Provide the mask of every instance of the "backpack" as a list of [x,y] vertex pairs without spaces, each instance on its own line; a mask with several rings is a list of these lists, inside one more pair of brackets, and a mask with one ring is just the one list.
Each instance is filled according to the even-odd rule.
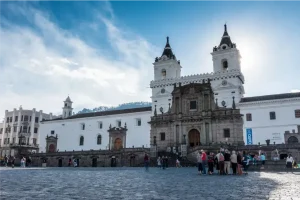
[[222,161],[224,161],[224,157],[222,153],[220,153],[219,158],[219,162]]

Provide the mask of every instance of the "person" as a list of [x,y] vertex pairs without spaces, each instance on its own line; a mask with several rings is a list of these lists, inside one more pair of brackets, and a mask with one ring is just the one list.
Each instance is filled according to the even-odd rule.
[[11,163],[13,169],[14,167],[15,161],[15,157],[13,155],[11,158]]
[[211,175],[213,174],[214,162],[214,155],[211,151],[208,157],[208,174]]
[[161,157],[159,156],[157,160],[157,164],[158,168],[161,168]]
[[202,164],[203,170],[203,174],[206,174],[206,169],[207,159],[207,155],[204,150],[201,150],[202,154],[201,153]]
[[237,167],[237,156],[235,151],[232,151],[232,156],[231,154],[230,159],[232,167],[233,175],[236,175]]
[[5,167],[7,167],[8,162],[8,158],[6,154],[5,153],[4,159]]
[[180,162],[177,158],[176,160],[176,167],[179,168],[180,166]]
[[[287,170],[291,169],[292,172],[292,167],[293,161],[294,161],[292,156],[291,155],[290,153],[289,155],[286,159],[286,166]],[[288,171],[287,172],[288,174]]]
[[149,163],[149,157],[147,153],[145,153],[144,159],[145,167],[146,171],[148,171]]
[[242,159],[241,152],[238,152],[237,159],[238,173],[238,175],[242,175]]
[[224,157],[223,152],[222,154],[220,150],[219,152],[216,156],[218,160],[219,169],[219,173],[220,175],[224,175]]
[[166,161],[165,156],[162,156],[162,166],[164,170],[166,167]]
[[242,161],[243,161],[244,174],[247,175],[248,174],[247,169],[248,171],[249,161],[250,159],[248,155],[247,155],[245,151],[243,153],[243,157]]
[[197,160],[198,170],[198,174],[201,175],[203,170],[202,163],[202,153],[200,150],[197,155]]
[[73,166],[76,167],[77,167],[77,162],[74,158],[73,160]]
[[260,159],[262,163],[262,167],[260,168],[264,169],[265,162],[266,158],[263,152],[260,157]]
[[225,174],[229,175],[230,173],[230,165],[231,163],[230,158],[231,156],[228,150],[226,148],[224,158],[224,170]]

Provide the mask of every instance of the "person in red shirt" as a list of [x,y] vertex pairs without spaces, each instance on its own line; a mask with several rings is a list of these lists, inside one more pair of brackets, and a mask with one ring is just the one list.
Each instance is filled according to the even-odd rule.
[[203,174],[206,174],[206,168],[205,168],[207,164],[207,155],[204,150],[201,150],[202,154],[201,153],[202,162],[203,170]]
[[149,157],[147,153],[145,153],[144,160],[146,171],[148,171],[149,163]]

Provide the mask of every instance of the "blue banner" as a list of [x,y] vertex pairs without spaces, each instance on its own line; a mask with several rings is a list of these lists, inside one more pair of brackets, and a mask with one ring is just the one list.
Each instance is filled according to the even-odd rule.
[[248,146],[249,144],[253,144],[252,137],[252,129],[246,129],[246,134],[247,142]]

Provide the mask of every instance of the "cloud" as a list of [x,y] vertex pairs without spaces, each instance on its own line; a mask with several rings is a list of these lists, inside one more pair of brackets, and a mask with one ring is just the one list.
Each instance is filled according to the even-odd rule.
[[[105,32],[110,45],[111,51],[108,52],[107,47],[93,47],[71,30],[64,29],[51,20],[49,13],[45,13],[27,6],[25,11],[24,4],[15,4],[11,9],[28,20],[30,24],[18,24],[2,17],[0,35],[1,40],[0,51],[0,90],[1,94],[0,105],[0,117],[4,117],[4,110],[11,110],[22,105],[23,109],[36,109],[60,114],[63,100],[69,95],[74,103],[74,107],[78,110],[84,107],[91,108],[102,105],[115,105],[126,102],[135,101],[150,101],[151,91],[148,87],[152,77],[148,75],[153,73],[151,64],[155,56],[157,49],[144,39],[128,30],[124,30],[118,26],[110,4],[106,2],[107,7],[111,20],[100,13],[95,13],[95,20],[90,22],[91,31],[100,31],[95,28],[100,22],[105,27]],[[98,17],[101,16],[101,22]]]
[[293,89],[292,88],[291,93],[296,93],[300,92],[300,89]]

